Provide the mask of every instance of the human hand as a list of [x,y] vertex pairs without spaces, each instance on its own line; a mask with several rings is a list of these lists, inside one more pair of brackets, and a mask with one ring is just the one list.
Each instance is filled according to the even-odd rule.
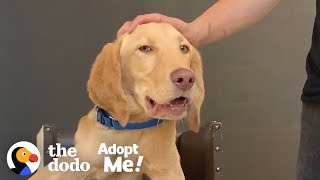
[[191,23],[187,23],[177,18],[171,17],[156,13],[152,13],[150,14],[140,15],[135,18],[134,20],[125,22],[122,26],[118,31],[117,33],[117,37],[120,37],[122,34],[127,33],[132,33],[138,25],[149,23],[151,22],[160,23],[162,22],[171,24],[171,25],[179,31],[190,43],[194,45],[198,45],[197,38],[197,34]]

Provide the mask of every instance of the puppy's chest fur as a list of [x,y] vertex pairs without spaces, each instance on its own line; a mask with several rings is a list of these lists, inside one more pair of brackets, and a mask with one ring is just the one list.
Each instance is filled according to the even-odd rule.
[[155,127],[138,130],[115,130],[106,127],[98,123],[96,119],[96,115],[93,109],[89,114],[81,119],[75,137],[75,144],[77,151],[77,155],[81,161],[89,162],[94,169],[99,169],[103,172],[104,162],[104,158],[108,156],[114,164],[117,157],[121,156],[123,155],[114,155],[102,153],[103,154],[97,154],[101,143],[105,143],[106,147],[111,147],[114,143],[118,146],[131,146],[136,143],[138,147],[138,154],[132,154],[127,157],[135,163],[139,156],[144,156],[143,162],[141,168],[141,172],[145,172],[145,168],[152,168],[148,162],[153,162],[157,159],[161,159],[165,154],[174,153],[176,148],[175,143],[176,130],[175,129],[175,121],[165,121],[161,124]]

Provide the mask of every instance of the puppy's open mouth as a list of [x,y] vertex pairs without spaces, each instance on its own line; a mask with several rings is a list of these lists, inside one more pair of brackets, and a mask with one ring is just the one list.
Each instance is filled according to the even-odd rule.
[[164,113],[176,116],[180,115],[186,111],[187,109],[188,100],[187,98],[182,96],[174,99],[164,104],[159,104],[154,100],[148,96],[146,98],[146,102],[148,107],[152,112],[153,113]]

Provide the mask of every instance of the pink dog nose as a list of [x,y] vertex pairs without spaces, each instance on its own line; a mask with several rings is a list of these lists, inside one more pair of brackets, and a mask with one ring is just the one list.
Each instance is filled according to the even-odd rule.
[[184,91],[188,90],[189,89],[193,86],[195,80],[195,76],[193,72],[190,70],[182,68],[179,68],[172,72],[170,76],[171,77],[171,81],[180,89]]

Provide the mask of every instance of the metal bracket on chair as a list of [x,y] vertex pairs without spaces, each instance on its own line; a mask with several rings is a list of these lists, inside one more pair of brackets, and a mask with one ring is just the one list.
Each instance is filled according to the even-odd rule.
[[223,164],[222,155],[223,151],[222,144],[222,123],[217,121],[212,121],[211,128],[213,128],[213,148],[214,168],[214,180],[222,180],[223,178]]
[[40,165],[40,167],[44,167],[45,166],[50,162],[52,161],[52,157],[49,156],[49,154],[48,147],[53,144],[55,143],[55,133],[54,126],[47,124],[46,124],[42,126],[37,135],[37,148],[39,149],[41,158]]

